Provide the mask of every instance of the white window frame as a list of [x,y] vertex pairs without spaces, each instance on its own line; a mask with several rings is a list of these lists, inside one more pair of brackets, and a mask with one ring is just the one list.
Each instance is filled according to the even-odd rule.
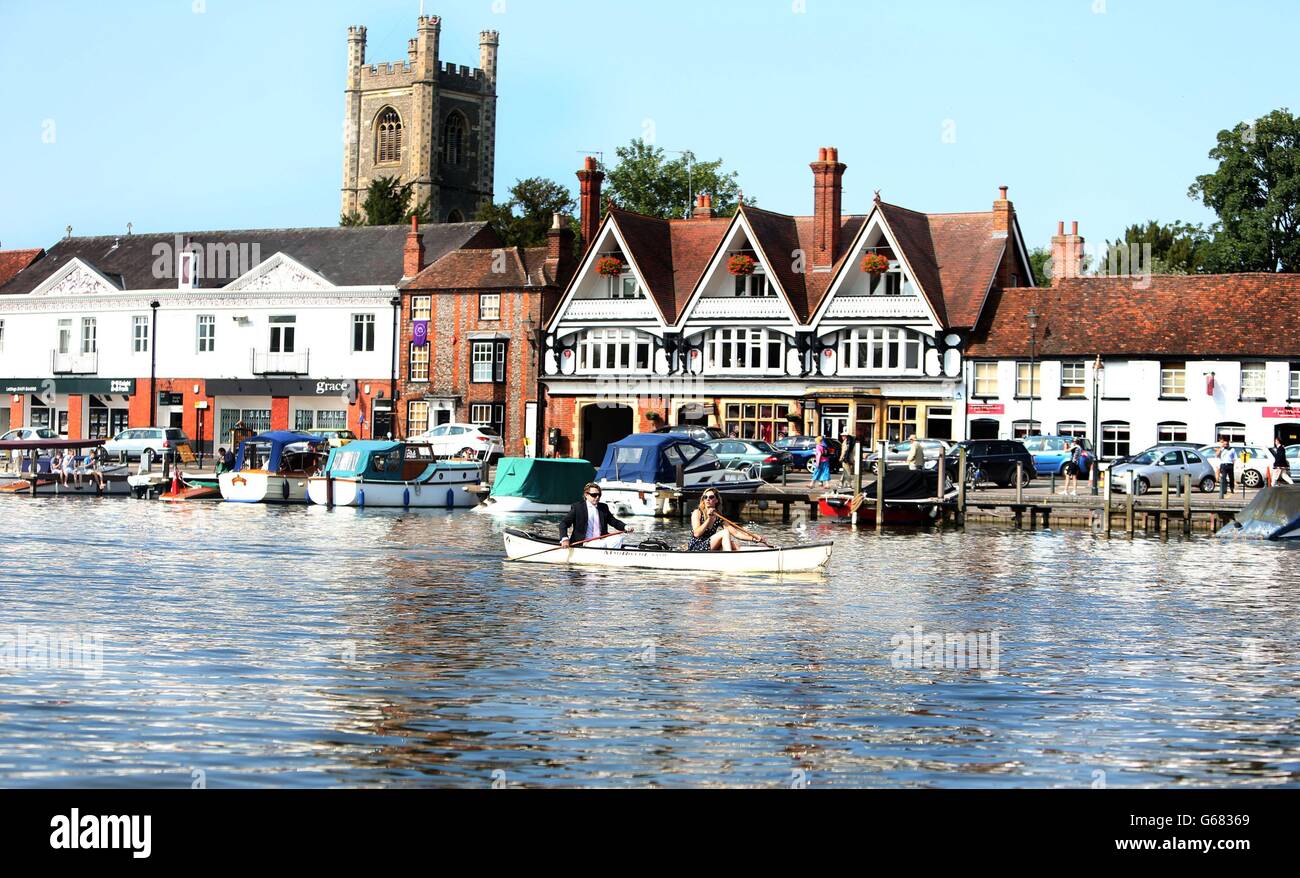
[[1085,360],[1066,360],[1061,362],[1061,383],[1060,394],[1062,399],[1080,399],[1086,397],[1087,371],[1087,365]]
[[776,295],[775,287],[760,266],[756,268],[749,276],[739,275],[734,277],[733,294],[736,297],[769,298]]
[[1227,438],[1230,445],[1242,445],[1246,444],[1246,427],[1242,424],[1238,422],[1221,422],[1215,425],[1214,436],[1214,440],[1217,444],[1222,438]]
[[410,437],[419,435],[429,430],[430,404],[427,400],[413,400],[408,402],[406,435]]
[[1174,442],[1187,442],[1188,428],[1187,423],[1179,421],[1163,421],[1157,424],[1156,444],[1164,444]]
[[296,315],[273,315],[268,318],[268,353],[277,354],[291,354],[296,353]]
[[408,381],[415,383],[428,383],[430,376],[430,355],[431,345],[416,346],[413,342],[410,346],[408,365]]
[[1293,401],[1300,400],[1300,363],[1293,362],[1289,364],[1288,381],[1288,401]]
[[88,355],[97,353],[97,317],[86,316],[81,319],[81,332],[80,353],[84,355]]
[[62,355],[68,355],[72,353],[73,339],[72,333],[73,331],[71,317],[57,320],[57,352]]
[[1070,438],[1081,439],[1087,438],[1087,426],[1084,422],[1078,421],[1065,421],[1057,423],[1056,428],[1057,435]]
[[1187,397],[1186,372],[1186,362],[1167,362],[1160,365],[1160,383],[1159,394],[1161,398],[1183,398]]
[[1101,434],[1100,454],[1103,459],[1112,459],[1118,457],[1127,457],[1131,452],[1131,424],[1126,421],[1113,421],[1100,424]]
[[476,404],[470,405],[470,423],[481,426],[491,426],[492,422],[492,404]]
[[999,375],[999,362],[994,361],[990,362],[974,362],[973,367],[973,396],[985,399],[998,397]]
[[471,383],[493,383],[494,350],[495,344],[491,341],[473,341],[471,348]]
[[[1041,383],[1042,361],[1017,361],[1015,365],[1016,371],[1015,398],[1020,399],[1041,399]],[[1025,393],[1024,388],[1027,383],[1029,387],[1029,392]]]
[[132,347],[134,353],[149,353],[149,315],[132,315]]
[[[352,318],[352,334],[350,347],[353,353],[373,353],[375,349],[376,317],[374,313],[353,313]],[[360,327],[361,335],[360,346],[358,346],[357,332]]]
[[479,293],[479,321],[500,321],[500,293]]
[[[868,327],[857,327],[849,331],[839,343],[839,372],[848,375],[894,374],[905,375],[921,375],[924,369],[924,348],[920,335],[901,327],[872,326]],[[916,365],[907,365],[913,358]]]
[[1266,364],[1261,362],[1242,362],[1240,373],[1240,401],[1261,401],[1266,399]]
[[[584,333],[578,345],[578,370],[587,373],[647,373],[652,370],[654,353],[652,339],[648,334],[629,328],[604,328],[588,330]],[[645,366],[639,365],[644,360]]]
[[198,314],[196,318],[196,348],[198,353],[211,353],[215,351],[215,315],[209,314]]
[[0,354],[4,354],[4,337],[5,321],[2,319],[0,319]]
[[411,300],[411,317],[412,321],[419,320],[430,320],[432,308],[432,296],[413,296]]
[[762,328],[746,327],[723,327],[711,331],[705,344],[706,354],[706,371],[715,374],[753,374],[784,373],[786,342],[782,334]]

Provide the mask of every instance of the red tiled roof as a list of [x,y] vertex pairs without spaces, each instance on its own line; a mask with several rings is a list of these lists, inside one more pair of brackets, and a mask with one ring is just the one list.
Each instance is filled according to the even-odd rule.
[[502,249],[460,249],[449,252],[424,269],[415,277],[399,285],[404,290],[447,290],[520,288],[542,286],[555,283],[554,265],[546,266],[548,247],[526,248],[511,247]]
[[26,249],[24,250],[16,250],[0,251],[0,288],[16,275],[43,255],[45,251],[41,249]]
[[1014,242],[1007,236],[995,237],[993,233],[994,214],[990,212],[928,215],[931,238],[942,283],[943,309],[939,315],[949,326],[972,327],[977,322],[987,295],[1008,246],[1015,247]]
[[1008,288],[991,295],[986,319],[967,350],[972,358],[1008,358],[1029,355],[1028,311],[1033,307],[1040,315],[1037,348],[1038,356],[1101,356],[1278,357],[1300,358],[1300,322],[1290,319],[1273,319],[1272,315],[1290,315],[1300,309],[1300,274],[1244,273],[1240,274],[1151,277],[1148,289],[1136,289],[1137,278],[1097,277],[1066,279],[1049,288]]

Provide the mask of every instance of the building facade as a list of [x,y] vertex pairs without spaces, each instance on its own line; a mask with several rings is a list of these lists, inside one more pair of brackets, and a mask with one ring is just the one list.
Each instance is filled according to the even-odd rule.
[[846,215],[841,211],[843,165],[835,149],[823,149],[812,166],[814,214],[795,217],[742,205],[731,218],[715,216],[708,195],[699,197],[691,219],[663,220],[611,207],[599,222],[601,174],[592,159],[579,174],[586,254],[545,327],[541,370],[547,427],[560,439],[550,451],[599,461],[610,441],[667,424],[703,424],[751,438],[774,439],[783,433],[853,434],[866,443],[914,434],[962,438],[960,403],[966,345],[993,290],[1033,280],[1028,257],[1005,186],[989,212],[926,215],[876,199],[865,214]]
[[452,223],[475,219],[481,204],[492,199],[494,182],[498,32],[481,31],[479,67],[473,68],[442,61],[439,46],[442,21],[436,16],[419,16],[416,37],[409,41],[407,60],[380,64],[366,64],[366,28],[349,27],[345,116],[345,137],[342,191],[342,215],[360,214],[369,184],[380,177],[394,177],[413,186],[414,206],[430,203],[435,220]]

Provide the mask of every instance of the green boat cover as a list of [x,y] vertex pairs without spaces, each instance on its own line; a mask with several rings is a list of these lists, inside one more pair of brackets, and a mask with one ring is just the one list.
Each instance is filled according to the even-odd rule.
[[495,497],[509,496],[525,498],[534,502],[546,504],[572,504],[582,500],[582,486],[594,480],[595,468],[589,461],[579,459],[545,458],[501,458],[498,463],[491,495]]

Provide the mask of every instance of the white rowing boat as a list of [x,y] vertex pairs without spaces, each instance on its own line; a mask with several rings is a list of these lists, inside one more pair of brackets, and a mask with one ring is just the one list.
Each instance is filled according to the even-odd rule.
[[745,548],[735,552],[692,552],[670,548],[661,543],[644,548],[629,546],[617,549],[595,548],[580,546],[560,548],[558,540],[545,538],[514,529],[503,531],[507,559],[537,563],[731,573],[776,573],[816,571],[825,568],[830,559],[833,543],[828,541],[806,544],[794,547]]

